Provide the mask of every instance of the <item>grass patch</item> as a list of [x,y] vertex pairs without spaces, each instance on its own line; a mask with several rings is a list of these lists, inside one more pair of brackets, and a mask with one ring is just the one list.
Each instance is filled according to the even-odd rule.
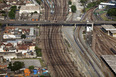
[[106,21],[110,21],[111,20],[106,17],[106,13],[102,13],[104,14],[101,14],[101,18]]
[[41,58],[38,58],[40,62],[42,67],[46,67],[46,66],[44,62]]

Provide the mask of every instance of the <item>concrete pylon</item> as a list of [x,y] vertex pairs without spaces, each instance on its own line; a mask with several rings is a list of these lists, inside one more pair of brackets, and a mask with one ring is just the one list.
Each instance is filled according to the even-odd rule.
[[93,31],[93,27],[94,25],[95,24],[91,23],[92,27],[92,31]]
[[74,24],[75,29],[76,28],[76,24]]

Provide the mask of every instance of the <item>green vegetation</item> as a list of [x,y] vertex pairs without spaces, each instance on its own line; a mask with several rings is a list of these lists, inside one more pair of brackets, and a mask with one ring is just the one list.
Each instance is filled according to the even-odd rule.
[[6,16],[6,12],[4,11],[0,11],[0,13],[3,15],[1,16]]
[[36,46],[35,49],[37,56],[41,57],[42,55],[41,49]]
[[34,66],[29,66],[29,69],[32,70],[34,69]]
[[2,1],[4,0],[0,0],[0,3],[4,2]]
[[41,0],[36,0],[36,2],[40,5],[41,4]]
[[20,69],[24,67],[24,62],[15,61],[13,64],[10,62],[8,68],[9,69],[11,69],[11,71],[15,71]]
[[0,26],[2,26],[2,23],[0,23]]
[[37,13],[37,11],[33,12],[36,13]]
[[84,5],[87,1],[88,0],[80,0],[80,2]]
[[106,13],[104,13],[100,15],[103,20],[105,21],[109,21],[111,20],[106,17]]
[[71,6],[71,10],[74,14],[76,11],[77,10],[75,5],[73,5]]
[[21,39],[25,39],[26,37],[25,33],[24,35],[23,33],[21,36]]
[[10,12],[9,11],[9,16],[11,19],[15,19],[16,8],[18,8],[16,6],[12,6]]
[[108,16],[116,16],[116,8],[112,8],[108,10],[107,13]]
[[41,59],[43,58],[38,58],[40,62],[42,67],[45,67],[46,66],[43,60]]
[[72,4],[71,0],[69,0],[68,3],[70,6]]
[[88,4],[87,7],[87,8],[91,8],[96,6],[98,3],[96,2],[92,2]]

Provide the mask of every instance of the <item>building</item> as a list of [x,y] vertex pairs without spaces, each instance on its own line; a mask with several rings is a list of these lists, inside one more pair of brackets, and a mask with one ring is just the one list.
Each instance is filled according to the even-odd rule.
[[6,60],[2,57],[4,56],[0,56],[0,77],[7,75],[7,70],[8,62],[6,62]]
[[30,70],[29,69],[25,69],[24,72],[25,76],[30,76]]
[[4,20],[4,16],[0,16],[0,20]]
[[27,5],[22,5],[19,12],[20,16],[24,13],[24,14],[27,13],[34,13],[35,12],[40,13],[40,6],[39,5],[31,4],[25,4]]
[[17,58],[17,56],[15,52],[0,52],[0,56],[3,56],[5,58],[3,59],[10,60],[14,58]]
[[116,75],[116,55],[102,55],[102,58],[103,60],[113,73]]
[[33,14],[31,18],[32,21],[38,21],[39,18],[39,14]]
[[115,6],[115,3],[107,3],[101,2],[99,5],[99,9],[102,9],[107,6]]
[[101,25],[103,29],[107,31],[108,33],[108,35],[110,35],[114,37],[116,37],[116,28],[112,25]]

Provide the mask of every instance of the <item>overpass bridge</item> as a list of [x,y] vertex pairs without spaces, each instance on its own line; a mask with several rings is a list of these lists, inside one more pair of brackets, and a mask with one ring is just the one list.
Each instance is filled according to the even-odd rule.
[[28,25],[26,26],[31,25],[29,26],[33,25],[37,26],[36,25],[46,26],[45,25],[47,26],[52,25],[57,25],[70,26],[75,26],[73,25],[78,26],[84,26],[93,24],[95,26],[99,26],[105,24],[116,24],[116,21],[97,21],[93,22],[81,21],[56,21],[58,22],[54,21],[56,22],[50,21],[0,21],[0,23],[4,24],[15,25],[20,25],[24,26]]

